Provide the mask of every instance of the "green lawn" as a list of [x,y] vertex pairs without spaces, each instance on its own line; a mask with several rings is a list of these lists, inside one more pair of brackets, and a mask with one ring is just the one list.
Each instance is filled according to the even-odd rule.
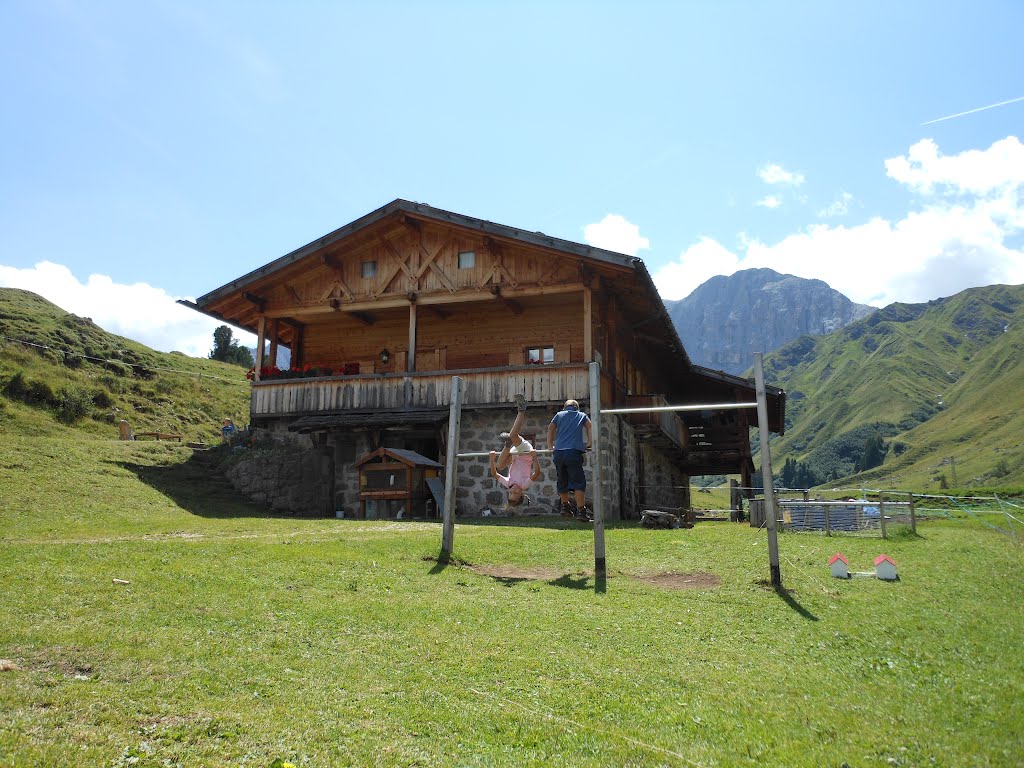
[[[592,531],[570,524],[460,524],[455,531],[456,564],[439,565],[440,525],[276,518],[239,501],[176,445],[125,443],[70,433],[64,437],[0,433],[0,657],[8,662],[0,678],[0,766],[269,766],[277,757],[300,766],[357,765],[434,766],[842,766],[1017,766],[1024,760],[1023,550],[1013,539],[968,520],[930,522],[888,541],[793,534],[779,536],[785,593],[768,590],[766,535],[745,525],[702,523],[690,531],[610,527],[607,532],[608,578],[604,592],[594,588]],[[855,570],[867,570],[883,550],[898,562],[902,581],[832,580],[825,563],[840,548]],[[665,589],[638,578],[668,572],[703,575],[698,589]]]

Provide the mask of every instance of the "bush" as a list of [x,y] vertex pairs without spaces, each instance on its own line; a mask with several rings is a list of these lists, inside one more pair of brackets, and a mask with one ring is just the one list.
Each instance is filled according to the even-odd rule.
[[106,409],[112,407],[114,403],[114,401],[110,393],[104,389],[96,389],[92,396],[92,403],[97,407]]
[[59,391],[55,405],[56,418],[64,424],[75,424],[88,414],[93,402],[93,396],[85,390],[77,387],[67,387]]

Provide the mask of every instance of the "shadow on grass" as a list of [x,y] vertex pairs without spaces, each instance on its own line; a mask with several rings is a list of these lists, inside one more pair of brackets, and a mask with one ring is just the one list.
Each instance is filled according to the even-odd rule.
[[[129,471],[145,484],[170,499],[181,508],[194,515],[207,518],[270,518],[283,516],[274,513],[266,507],[247,500],[236,491],[221,473],[207,462],[195,456],[183,462],[164,465],[141,464],[129,461],[109,461],[104,463]],[[310,516],[288,515],[297,518],[320,517]]]
[[779,597],[791,608],[801,616],[811,621],[819,621],[818,617],[812,613],[798,602],[793,596],[792,592],[781,586],[771,587]]

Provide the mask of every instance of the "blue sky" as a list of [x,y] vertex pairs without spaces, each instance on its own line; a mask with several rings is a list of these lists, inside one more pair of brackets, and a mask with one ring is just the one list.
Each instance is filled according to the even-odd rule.
[[0,284],[31,288],[67,309],[160,349],[205,353],[215,324],[172,303],[174,298],[198,296],[399,197],[489,220],[643,257],[665,299],[679,299],[712,275],[760,265],[826,282],[858,302],[924,301],[976,285],[1024,282],[1024,51],[1019,42],[1024,6],[1017,2],[547,2],[543,3],[99,2],[5,0],[0,6],[0,83],[5,115],[0,125]]

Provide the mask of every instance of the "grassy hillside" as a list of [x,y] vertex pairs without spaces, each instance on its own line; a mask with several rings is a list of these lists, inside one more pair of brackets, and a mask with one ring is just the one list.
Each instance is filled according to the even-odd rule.
[[98,435],[115,436],[119,419],[127,419],[135,432],[153,431],[178,433],[191,442],[217,440],[222,419],[228,416],[240,424],[248,421],[249,387],[241,367],[175,353],[160,353],[131,340],[108,333],[88,319],[66,312],[35,294],[17,289],[0,288],[0,430],[42,435],[69,428]]
[[[843,481],[923,489],[1020,487],[1024,485],[1024,401],[1024,286],[989,286],[924,304],[894,304],[829,336],[802,338],[766,357],[766,378],[788,390],[787,434],[773,446],[777,473],[787,458],[802,463],[816,474],[813,484]],[[868,440],[880,438],[880,466],[863,461]]]

